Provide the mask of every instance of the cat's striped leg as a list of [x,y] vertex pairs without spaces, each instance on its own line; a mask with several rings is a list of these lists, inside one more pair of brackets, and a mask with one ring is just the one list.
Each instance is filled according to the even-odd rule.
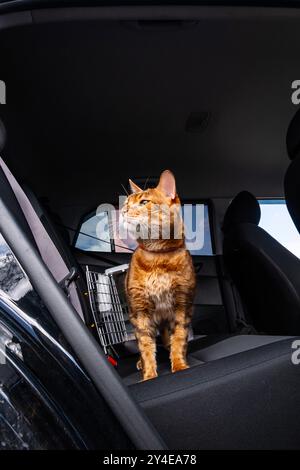
[[175,320],[174,325],[171,325],[170,350],[170,355],[172,373],[189,368],[186,358],[188,335],[190,321],[187,317],[184,309],[182,310],[180,309],[176,311],[176,316]]
[[137,364],[137,367],[142,369],[143,375],[143,380],[151,379],[157,377],[156,349],[156,330],[152,324],[151,320],[147,316],[139,315],[135,322],[135,332],[138,343],[140,354],[141,356]]

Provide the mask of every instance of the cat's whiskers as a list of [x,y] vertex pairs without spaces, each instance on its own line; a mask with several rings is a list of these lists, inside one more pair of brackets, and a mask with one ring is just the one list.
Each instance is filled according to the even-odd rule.
[[149,176],[148,176],[144,184],[143,190],[145,190],[147,184],[149,179]]
[[125,186],[121,183],[120,183],[127,196],[129,196],[129,194]]

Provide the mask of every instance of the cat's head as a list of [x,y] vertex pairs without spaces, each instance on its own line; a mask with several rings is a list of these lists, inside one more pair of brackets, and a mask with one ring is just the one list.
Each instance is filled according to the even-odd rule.
[[123,223],[131,235],[136,238],[139,242],[147,245],[155,243],[163,244],[164,246],[177,245],[183,242],[183,226],[181,216],[181,210],[180,201],[176,191],[176,184],[174,175],[171,171],[165,170],[160,177],[158,185],[154,188],[142,189],[129,179],[130,188],[132,193],[126,199],[122,209],[122,213]]

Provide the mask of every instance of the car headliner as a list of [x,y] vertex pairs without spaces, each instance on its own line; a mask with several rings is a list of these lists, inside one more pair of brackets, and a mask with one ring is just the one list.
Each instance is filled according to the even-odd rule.
[[[115,201],[122,192],[121,183],[126,184],[127,178],[156,176],[165,168],[172,168],[177,178],[180,195],[184,198],[231,197],[244,188],[259,196],[275,197],[283,195],[283,176],[289,163],[285,143],[287,127],[297,108],[291,101],[291,82],[300,78],[300,11],[296,9],[256,8],[160,7],[129,9],[121,8],[85,8],[33,11],[29,17],[22,13],[26,26],[19,26],[1,31],[0,51],[7,90],[7,105],[1,107],[1,115],[8,126],[8,144],[3,156],[19,178],[26,181],[40,196],[47,196],[55,209],[63,215],[72,211],[82,214],[103,202]],[[194,133],[186,131],[186,122],[191,113],[210,112],[209,124],[202,132]],[[2,27],[9,15],[1,17]]]

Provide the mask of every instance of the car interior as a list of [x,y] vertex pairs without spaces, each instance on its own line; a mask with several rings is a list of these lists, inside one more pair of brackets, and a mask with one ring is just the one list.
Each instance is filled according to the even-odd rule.
[[[101,343],[91,295],[91,273],[96,273],[98,281],[108,273],[114,277],[122,303],[124,277],[131,255],[130,250],[118,250],[117,242],[108,246],[92,232],[87,233],[89,221],[99,205],[106,203],[117,205],[119,196],[124,195],[129,178],[146,185],[155,182],[163,169],[170,168],[176,176],[178,192],[183,203],[200,204],[205,206],[207,250],[192,255],[197,277],[197,285],[191,335],[188,347],[189,369],[174,374],[170,372],[169,356],[158,340],[158,378],[143,382],[136,366],[139,351],[129,329],[115,344],[103,348],[118,375],[170,448],[299,448],[299,374],[290,359],[292,339],[300,335],[300,259],[261,226],[262,201],[284,200],[296,230],[300,232],[300,112],[291,100],[291,82],[299,77],[300,29],[300,11],[296,8],[220,7],[157,7],[104,7],[48,8],[2,14],[0,21],[1,80],[5,81],[7,103],[0,106],[0,150],[4,165],[0,164],[0,195],[26,234],[44,257],[20,198],[29,202],[69,271],[75,270],[74,282],[80,306],[78,312],[89,330]],[[17,195],[5,169],[6,165],[23,189]],[[92,239],[93,245],[81,243]]]

